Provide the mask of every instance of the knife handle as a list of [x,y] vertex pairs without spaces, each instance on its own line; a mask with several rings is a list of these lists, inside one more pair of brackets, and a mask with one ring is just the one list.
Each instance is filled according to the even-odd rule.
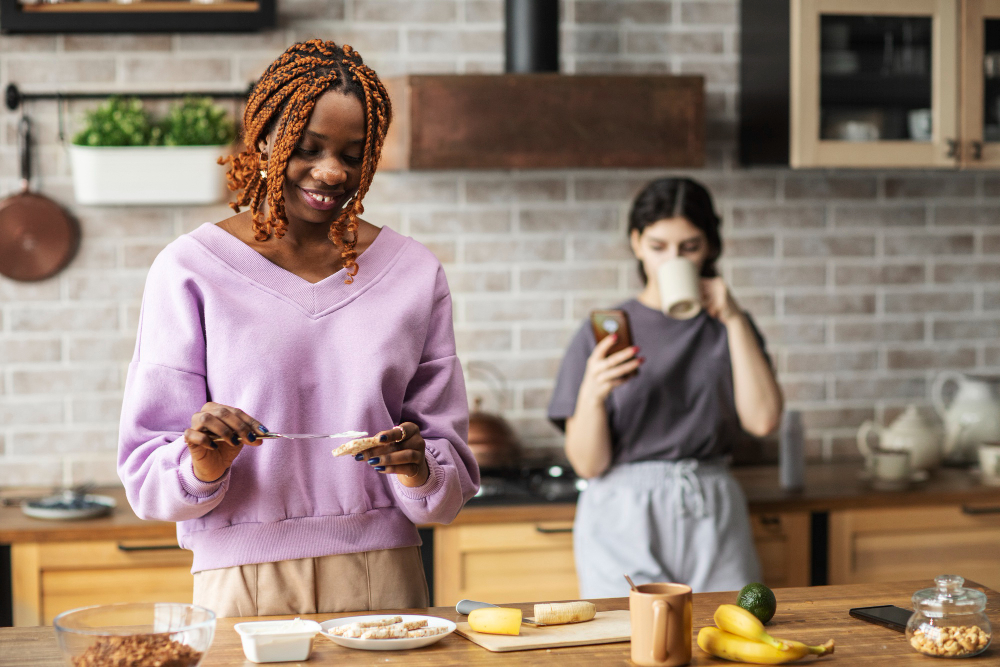
[[467,614],[476,609],[490,607],[496,607],[497,605],[465,599],[456,604],[456,613],[468,615]]

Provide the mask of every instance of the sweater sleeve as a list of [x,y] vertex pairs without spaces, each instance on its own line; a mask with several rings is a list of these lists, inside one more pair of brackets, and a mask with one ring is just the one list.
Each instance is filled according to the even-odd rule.
[[421,360],[407,388],[400,420],[417,424],[426,443],[425,453],[430,474],[424,485],[414,488],[406,487],[394,475],[391,487],[402,511],[415,523],[450,523],[479,487],[479,468],[467,443],[468,433],[468,406],[461,366],[455,351],[451,298],[443,270],[439,269],[435,292],[435,300]]
[[151,267],[146,283],[134,356],[129,366],[121,417],[118,456],[118,473],[123,482],[129,503],[139,518],[169,521],[180,521],[203,516],[221,502],[229,483],[229,472],[217,481],[206,483],[195,477],[183,432],[190,424],[191,416],[200,410],[208,399],[205,358],[205,341],[200,293],[195,282],[181,278],[182,270],[162,255]]

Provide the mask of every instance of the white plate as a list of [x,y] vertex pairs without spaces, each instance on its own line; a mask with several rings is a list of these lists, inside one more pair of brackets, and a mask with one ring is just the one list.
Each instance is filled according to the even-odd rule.
[[347,638],[331,634],[327,632],[332,628],[357,622],[378,620],[394,616],[390,614],[383,615],[370,615],[339,618],[320,623],[324,636],[340,646],[357,649],[381,651],[414,649],[424,647],[437,642],[454,631],[457,627],[454,622],[438,617],[431,616],[398,614],[403,622],[423,620],[427,619],[427,627],[443,627],[447,628],[446,632],[427,637],[400,639],[371,639]]
[[63,520],[92,518],[102,516],[110,512],[116,505],[114,498],[107,496],[86,494],[82,499],[88,503],[85,507],[61,507],[57,504],[53,506],[48,506],[53,503],[66,502],[63,498],[58,496],[22,503],[21,508],[23,513],[33,518]]

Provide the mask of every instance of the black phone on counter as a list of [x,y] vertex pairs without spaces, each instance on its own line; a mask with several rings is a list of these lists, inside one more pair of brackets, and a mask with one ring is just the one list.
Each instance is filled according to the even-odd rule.
[[849,615],[855,618],[886,627],[899,632],[905,632],[906,625],[913,612],[893,605],[868,606],[849,609]]

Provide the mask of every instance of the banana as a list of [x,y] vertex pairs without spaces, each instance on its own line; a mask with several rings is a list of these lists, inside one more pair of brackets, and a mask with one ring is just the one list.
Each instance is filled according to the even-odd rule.
[[833,652],[833,639],[821,646],[810,647],[800,642],[789,641],[785,642],[788,648],[783,650],[760,642],[751,640],[707,625],[698,632],[697,643],[702,650],[714,656],[738,662],[758,664],[781,664],[795,661],[811,654],[822,655]]
[[571,623],[592,620],[596,615],[596,607],[593,603],[584,601],[573,601],[575,602],[534,604],[534,619],[536,623],[548,625]]
[[758,618],[748,611],[736,605],[724,604],[718,607],[714,615],[715,622],[719,629],[744,638],[765,644],[776,649],[783,650],[787,648],[786,644],[770,636],[765,630],[763,625]]

